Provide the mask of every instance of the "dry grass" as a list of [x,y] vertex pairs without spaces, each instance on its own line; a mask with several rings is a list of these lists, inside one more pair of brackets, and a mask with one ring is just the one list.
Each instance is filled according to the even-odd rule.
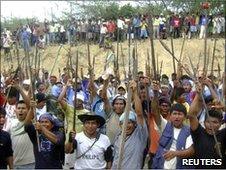
[[[204,58],[203,56],[204,46],[204,40],[193,39],[191,40],[186,40],[183,53],[183,64],[187,64],[190,65],[189,61],[187,57],[189,54],[191,58],[194,65],[197,65],[198,59],[199,54],[202,53],[200,60],[200,65],[203,66],[203,62]],[[158,40],[154,40],[155,52],[158,55],[159,67],[162,60],[163,62],[162,73],[170,75],[173,71],[172,57],[168,53],[161,45]],[[95,74],[98,76],[103,73],[105,60],[109,50],[99,49],[98,45],[93,45],[93,43],[90,47],[91,57],[96,55],[95,62]],[[53,65],[54,61],[56,57],[59,46],[51,46],[41,52],[41,66],[46,70],[50,71]],[[79,58],[79,67],[84,67],[84,74],[88,73],[87,72],[88,61],[87,60],[87,45],[83,44],[75,47],[72,47],[71,51],[73,64],[75,60],[76,50],[80,51]],[[138,70],[145,70],[145,63],[147,59],[147,48],[150,52],[150,41],[146,40],[145,42],[137,42],[138,50]],[[217,42],[217,48],[215,55],[216,57],[214,65],[214,69],[218,69],[217,68],[218,61],[222,71],[224,67],[225,47],[225,43],[224,39],[219,39]],[[68,45],[64,45],[64,48],[62,48],[54,69],[52,74],[58,75],[58,68],[63,69],[61,68],[65,67],[68,59],[67,55],[67,51],[64,49],[68,49],[69,47]],[[175,55],[178,59],[180,54],[183,39],[175,39],[174,42],[174,47]],[[125,58],[126,70],[128,70],[128,42],[124,42],[122,45],[123,51],[126,57]],[[210,50],[209,70],[211,67],[213,49],[213,45],[214,41],[209,38],[207,43]],[[119,70],[122,75],[122,66],[121,51],[119,45]],[[1,52],[2,60],[3,66],[2,64],[3,69],[8,69],[11,63],[3,62],[3,52]],[[170,48],[170,40],[163,40]],[[12,64],[13,64],[14,68],[16,67],[16,56]],[[116,43],[114,43],[115,50],[116,52]],[[20,52],[21,56],[23,54],[22,49]],[[109,67],[114,67],[111,63]],[[214,73],[217,75],[217,72]]]

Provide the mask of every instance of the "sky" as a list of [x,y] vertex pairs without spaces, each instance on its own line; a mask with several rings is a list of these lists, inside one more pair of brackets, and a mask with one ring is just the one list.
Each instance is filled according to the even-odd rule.
[[[1,0],[1,20],[4,20],[5,18],[16,17],[14,16],[21,18],[29,18],[36,17],[40,20],[44,20],[44,18],[51,19],[51,10],[52,8],[52,12],[57,16],[55,17],[59,17],[61,13],[60,11],[64,11],[69,10],[69,4],[64,1],[8,1],[4,0],[4,1]],[[120,4],[123,5],[127,3],[133,4],[135,2],[127,1],[120,1]]]
[[[1,1],[1,18],[8,17],[14,16],[22,18],[26,18],[27,17],[29,18],[36,17],[39,19],[44,20],[44,18],[50,18],[51,16],[51,9],[52,7],[52,11],[57,15],[60,15],[59,11],[62,11],[67,9],[67,4],[66,2],[48,1]],[[58,6],[56,4],[57,2]]]

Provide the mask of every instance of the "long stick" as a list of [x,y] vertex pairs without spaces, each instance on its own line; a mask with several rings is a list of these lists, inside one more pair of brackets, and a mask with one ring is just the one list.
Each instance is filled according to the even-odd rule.
[[207,74],[209,65],[210,55],[210,47],[208,47],[207,57],[206,70],[206,76]]
[[179,60],[182,61],[182,58],[183,54],[182,56],[183,52],[185,41],[186,40],[184,36],[181,49],[180,53]]
[[160,73],[160,77],[162,73],[163,61],[162,59],[160,66],[160,72],[159,75]]
[[121,136],[120,134],[121,139],[120,137],[119,153],[119,161],[118,159],[117,169],[121,169],[122,160],[125,148],[124,147],[125,145],[126,131],[127,126],[128,122],[129,113],[131,109],[131,101],[132,93],[131,88],[128,88],[127,100],[126,104],[125,113],[125,119],[123,123],[122,132]]
[[157,73],[159,76],[159,57],[157,53],[156,55],[156,63]]
[[149,40],[150,38],[151,47],[152,61],[152,66],[154,74],[154,79],[157,80],[156,68],[155,55],[154,47],[153,34],[153,24],[152,19],[149,14],[149,27],[150,33]]
[[[32,74],[32,70],[30,60],[29,52],[27,51],[25,51],[25,56],[27,56],[29,68],[30,79],[31,81],[30,89],[32,96],[32,97],[35,102],[35,93],[34,95],[35,87],[35,82],[34,78]],[[41,151],[40,147],[39,134],[38,130],[36,130],[36,136],[38,148],[39,153]],[[36,110],[34,107],[35,116],[35,122],[37,122],[37,117],[36,113],[35,109]]]
[[[170,38],[171,42],[171,47],[173,57],[174,55],[174,50],[173,37],[171,36]],[[173,68],[175,74],[176,72],[176,67],[175,60],[176,59],[172,58],[173,62]]]
[[[215,143],[216,150],[217,154],[221,157],[219,158],[222,158],[222,155],[220,149],[220,144],[217,139],[216,135],[213,128],[211,128],[213,135]],[[200,93],[202,101],[204,109],[205,109],[207,116],[208,117],[209,117],[209,113],[204,97],[203,92],[201,92],[201,95]],[[197,80],[195,76],[194,74],[193,76],[191,76],[194,81],[198,81]],[[195,72],[193,64],[192,66],[193,72]]]
[[[128,87],[127,102],[126,101],[125,115],[125,119],[123,123],[122,132],[121,136],[120,134],[121,140],[120,138],[119,154],[119,158],[117,166],[117,169],[121,169],[122,160],[125,148],[123,147],[125,146],[126,132],[128,121],[129,113],[131,109],[131,105],[132,91],[130,87]],[[132,76],[134,80],[135,76],[135,75],[133,74]],[[133,73],[135,73],[135,70],[133,70]],[[134,67],[133,69],[135,69]],[[129,83],[128,84],[129,86]]]
[[129,34],[128,48],[128,59],[129,63],[128,68],[128,76],[130,80],[131,78],[131,37]]
[[75,76],[74,91],[74,108],[73,123],[73,131],[75,131],[76,123],[76,112],[77,98],[77,84],[78,70],[78,51],[76,51],[76,65]]
[[217,39],[215,37],[214,41],[213,52],[212,58],[211,71],[211,77],[213,74],[214,63],[215,55],[216,47],[216,43]]
[[[207,72],[207,23],[208,21],[206,21],[205,28],[205,32],[204,45],[204,64],[203,71],[206,76]],[[205,16],[206,20],[207,20],[207,12],[205,9]]]
[[58,49],[57,55],[55,59],[54,63],[50,72],[50,75],[52,75],[54,69],[59,56],[60,51],[63,46],[62,43]]
[[125,57],[123,52],[122,45],[120,42],[121,51],[121,55],[123,68],[124,75],[124,79],[126,79],[126,72],[125,65],[125,61],[124,57]]
[[[11,86],[10,86],[7,92],[5,101],[4,102],[3,106],[5,109],[6,106],[9,95],[9,94],[11,90]],[[13,79],[15,79],[16,78],[18,73],[20,69],[20,67],[16,67],[18,68],[16,69],[14,74],[12,78]],[[1,58],[1,57],[0,56],[0,58]]]

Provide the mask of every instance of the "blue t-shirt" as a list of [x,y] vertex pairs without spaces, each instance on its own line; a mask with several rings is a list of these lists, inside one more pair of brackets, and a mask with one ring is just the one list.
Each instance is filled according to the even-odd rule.
[[37,140],[36,136],[36,132],[35,128],[33,124],[28,124],[30,125],[25,125],[25,130],[28,134],[31,141],[33,145],[34,152],[35,158],[35,169],[62,169],[62,163],[63,165],[62,156],[64,153],[64,136],[62,132],[58,131],[52,131],[57,137],[58,140],[56,144],[53,143],[47,139],[44,135],[40,134],[39,133],[40,149],[40,153],[38,150]]
[[101,116],[106,119],[106,114],[104,110],[104,103],[102,99],[97,95],[96,95],[93,101],[92,106],[92,111],[93,111],[95,115],[97,115]]

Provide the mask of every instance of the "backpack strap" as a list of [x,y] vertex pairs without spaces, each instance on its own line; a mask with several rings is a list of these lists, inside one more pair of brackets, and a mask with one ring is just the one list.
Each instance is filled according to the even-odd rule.
[[89,151],[90,151],[90,150],[99,139],[101,134],[99,131],[97,134],[97,136],[95,140],[91,146],[83,153],[81,155],[77,157],[76,156],[76,160],[81,158],[82,157]]

